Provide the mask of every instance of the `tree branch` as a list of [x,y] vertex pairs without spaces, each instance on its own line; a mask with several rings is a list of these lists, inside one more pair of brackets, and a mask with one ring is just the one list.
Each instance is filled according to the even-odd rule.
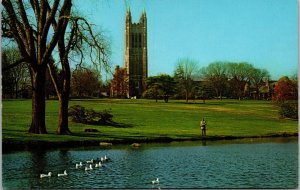
[[27,42],[26,41],[24,29],[23,29],[21,24],[17,17],[13,6],[10,0],[3,0],[2,3],[8,15],[7,22],[9,24],[9,28],[11,31],[13,35],[15,40],[16,40],[23,57],[26,57],[30,54],[25,50],[27,50],[26,47]]
[[22,63],[28,63],[28,60],[26,58],[22,58],[18,60],[12,64],[11,64],[8,66],[4,68],[2,68],[2,72],[4,72],[13,68],[17,66]]
[[58,87],[58,78],[56,73],[54,69],[53,63],[52,61],[49,61],[48,65],[47,63],[48,70],[52,81],[52,85],[53,84],[56,91],[57,95],[60,101],[61,99],[61,91]]
[[[51,8],[50,11],[51,10],[44,26],[43,31],[41,31],[42,33],[42,39],[47,39],[47,35],[49,31],[49,28],[52,22],[53,19],[54,21],[55,14],[58,8],[59,4],[59,0],[55,0],[53,4],[52,10]],[[48,12],[49,11],[49,3],[47,2],[45,2],[45,8]]]
[[35,51],[33,31],[32,27],[31,27],[27,18],[27,15],[24,7],[23,2],[22,0],[18,0],[17,3],[19,7],[21,17],[25,26],[27,41],[28,52],[33,58],[35,54]]
[[31,4],[33,11],[34,9],[35,17],[38,18],[39,18],[40,13],[40,9],[39,5],[38,0],[30,0],[30,4]]
[[[71,4],[71,0],[65,0],[63,5],[60,11],[59,17],[56,28],[55,28],[53,37],[44,55],[43,56],[42,60],[42,64],[46,63],[48,60],[52,52],[58,41],[59,36],[63,33],[65,33],[65,29],[64,26],[66,26],[68,22],[69,16],[70,18]],[[63,29],[64,27],[64,31]]]

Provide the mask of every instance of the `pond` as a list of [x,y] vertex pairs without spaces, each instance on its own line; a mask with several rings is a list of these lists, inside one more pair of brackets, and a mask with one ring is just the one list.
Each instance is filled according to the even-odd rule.
[[[151,189],[178,188],[298,188],[298,138],[277,138],[275,139],[254,139],[227,141],[207,142],[196,141],[192,142],[178,142],[162,144],[144,144],[138,148],[134,148],[127,145],[120,145],[109,148],[102,148],[98,147],[51,150],[42,150],[14,152],[2,154],[2,184],[4,188],[35,188],[56,189],[129,188],[147,188]],[[92,170],[85,171],[86,161],[106,156],[112,160],[104,163],[102,167],[95,168],[95,162]],[[52,171],[52,177],[39,178],[41,173],[46,174]],[[67,176],[58,177],[57,173],[62,173],[67,170]],[[84,166],[76,169],[75,165],[81,161]],[[155,178],[159,178],[159,184],[151,184]]]

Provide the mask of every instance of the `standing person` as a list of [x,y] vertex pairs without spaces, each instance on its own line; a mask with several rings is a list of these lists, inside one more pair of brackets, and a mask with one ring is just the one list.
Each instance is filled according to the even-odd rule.
[[202,132],[202,137],[205,137],[206,135],[206,120],[205,122],[204,118],[200,121],[200,125]]

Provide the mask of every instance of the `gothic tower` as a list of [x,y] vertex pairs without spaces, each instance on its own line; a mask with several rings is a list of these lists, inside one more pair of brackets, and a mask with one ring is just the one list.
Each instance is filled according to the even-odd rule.
[[124,62],[129,78],[129,97],[135,96],[140,97],[145,89],[145,81],[148,75],[148,68],[147,45],[147,22],[146,13],[144,10],[138,23],[132,23],[131,14],[129,8],[126,13],[125,34],[125,45]]

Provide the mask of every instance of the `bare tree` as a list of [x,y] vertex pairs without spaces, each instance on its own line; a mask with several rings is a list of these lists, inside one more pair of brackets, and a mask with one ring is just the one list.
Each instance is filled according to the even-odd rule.
[[[69,16],[69,24],[68,29],[71,31],[68,33],[64,33],[59,36],[58,43],[58,47],[60,60],[59,64],[61,65],[61,80],[58,79],[58,75],[55,71],[54,62],[49,62],[48,66],[49,72],[53,82],[59,101],[59,122],[58,127],[56,131],[57,134],[70,134],[71,132],[68,126],[68,108],[70,89],[71,71],[69,61],[71,55],[75,56],[79,59],[78,63],[80,67],[85,59],[89,59],[90,62],[96,66],[104,66],[106,71],[110,69],[108,62],[109,52],[109,45],[100,33],[95,33],[92,28],[92,26],[85,18],[76,16]],[[55,19],[52,23],[53,28],[58,27]]]
[[[70,87],[70,80],[71,76],[69,60],[70,52],[78,55],[81,64],[85,54],[89,55],[91,62],[95,64],[102,62],[107,63],[107,57],[105,53],[106,45],[100,35],[94,33],[91,26],[84,18],[71,16],[72,0],[30,0],[27,5],[21,0],[14,1],[10,0],[3,0],[2,3],[5,9],[3,13],[2,36],[12,38],[15,40],[21,53],[22,58],[10,66],[10,68],[25,61],[29,66],[31,75],[33,95],[32,96],[32,123],[29,132],[34,133],[47,133],[45,123],[45,81],[46,69],[48,68],[49,72],[59,99],[59,125],[57,129],[57,134],[66,134],[70,133],[68,126],[68,106]],[[58,75],[55,71],[54,62],[51,56],[55,47],[58,49],[61,67],[61,80],[59,80]]]
[[265,81],[269,80],[270,76],[268,71],[264,69],[252,68],[249,72],[249,77],[250,81],[255,88],[256,94],[256,98],[258,98],[259,94],[259,90],[261,86],[262,82],[267,82]]
[[[47,65],[55,47],[56,47],[60,38],[65,34],[70,15],[72,4],[71,0],[55,0],[51,1],[45,0],[31,0],[26,3],[21,0],[3,0],[2,4],[4,8],[2,14],[3,12],[2,36],[5,37],[13,38],[17,44],[22,58],[15,63],[17,64],[23,62],[27,63],[30,69],[32,85],[32,121],[29,130],[30,133],[35,133],[40,134],[47,133],[45,122],[45,78]],[[55,26],[52,25],[55,21]]]
[[100,84],[99,76],[98,72],[91,69],[84,68],[78,69],[78,68],[72,72],[71,88],[72,94],[78,97],[84,97],[84,96],[88,97],[92,97],[96,95],[99,95],[101,82]]
[[[19,93],[27,87],[27,85],[30,81],[30,76],[27,65],[24,63],[20,63],[14,67],[7,70],[3,72],[4,76],[9,78],[9,83],[12,83],[13,93],[14,91],[14,97],[17,98],[19,97]],[[3,49],[3,53],[2,53],[5,58],[2,63],[3,63],[3,68],[10,65],[14,63],[21,58],[19,52],[17,48],[9,47],[11,48],[7,48]],[[4,85],[6,85],[5,82]],[[3,88],[6,89],[6,87]],[[4,93],[5,95],[5,90]]]
[[178,60],[175,71],[174,78],[177,83],[179,89],[185,94],[186,102],[188,102],[190,94],[193,88],[193,80],[196,75],[197,73],[198,75],[198,66],[197,62],[188,58],[184,58]]
[[[2,71],[2,98],[12,98],[14,93],[14,88],[13,77],[11,73],[10,74],[10,70],[5,70],[7,71]],[[1,66],[3,68],[7,67],[10,63],[9,58],[5,51],[2,51],[2,55]]]

